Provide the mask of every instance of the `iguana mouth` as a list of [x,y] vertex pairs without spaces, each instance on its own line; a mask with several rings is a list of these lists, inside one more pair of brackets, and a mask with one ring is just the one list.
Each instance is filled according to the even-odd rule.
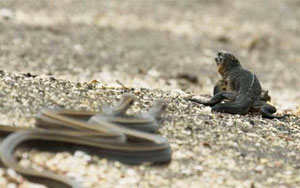
[[224,58],[224,54],[222,52],[218,52],[218,54],[216,58],[215,59],[216,62],[218,66],[223,63]]

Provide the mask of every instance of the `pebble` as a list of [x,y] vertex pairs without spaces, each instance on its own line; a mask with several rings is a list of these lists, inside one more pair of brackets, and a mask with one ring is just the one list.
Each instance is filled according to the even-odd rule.
[[[30,166],[41,171],[47,170],[74,178],[88,187],[126,187],[166,187],[170,185],[178,185],[208,187],[213,184],[220,187],[226,179],[226,185],[245,185],[239,180],[235,178],[230,174],[250,172],[257,172],[252,176],[267,179],[269,174],[276,175],[280,170],[265,168],[269,166],[279,165],[271,161],[288,161],[281,163],[280,167],[287,176],[281,176],[274,180],[275,182],[290,181],[295,182],[299,180],[298,171],[292,167],[299,163],[300,131],[299,127],[300,121],[298,117],[293,117],[281,122],[274,120],[264,120],[259,116],[255,115],[247,116],[233,116],[228,114],[212,113],[210,108],[202,105],[194,105],[185,99],[191,95],[181,90],[166,91],[143,89],[135,89],[138,102],[132,107],[132,111],[137,112],[146,110],[152,105],[153,99],[162,98],[166,100],[168,105],[166,112],[162,115],[166,118],[160,124],[160,133],[169,139],[173,152],[173,159],[170,164],[161,166],[144,164],[139,166],[126,165],[116,161],[112,161],[96,156],[92,156],[79,150],[73,154],[66,152],[51,153],[32,150],[19,151],[18,155],[22,166]],[[125,92],[126,88],[108,86],[94,87],[90,89],[87,83],[79,83],[60,80],[54,80],[49,77],[39,76],[31,79],[16,73],[11,73],[3,71],[0,77],[0,85],[3,104],[2,109],[9,125],[14,121],[16,126],[34,126],[34,116],[43,106],[56,107],[62,105],[66,108],[75,109],[97,110],[104,104],[115,104],[120,95]],[[5,175],[14,176],[17,182],[27,182],[12,169],[2,170],[0,174],[0,184],[13,186],[15,182],[9,182]],[[286,146],[287,140],[276,135],[288,134],[293,138]],[[268,182],[256,182],[255,185],[268,185]],[[40,91],[46,91],[45,95],[41,95]],[[277,139],[269,141],[270,136]]]
[[[18,155],[22,162],[28,163],[41,170],[48,169],[56,173],[72,174],[89,188],[100,187],[144,188],[159,187],[197,187],[228,188],[299,187],[300,125],[298,112],[300,97],[297,85],[299,78],[299,36],[300,25],[297,20],[299,13],[296,0],[282,1],[213,1],[196,0],[182,1],[90,1],[86,3],[69,3],[72,1],[30,1],[2,0],[0,4],[0,27],[1,69],[17,72],[24,71],[39,75],[35,78],[17,73],[0,71],[0,114],[1,124],[16,126],[34,126],[34,115],[43,107],[95,110],[100,110],[104,104],[113,104],[122,92],[131,92],[137,95],[138,101],[132,108],[133,113],[148,109],[154,98],[165,98],[169,104],[158,131],[170,141],[174,155],[171,164],[159,165],[144,164],[136,166],[126,165],[86,154],[57,153],[23,150],[28,156]],[[211,108],[187,102],[184,97],[211,93],[212,86],[218,79],[214,59],[216,51],[221,48],[229,48],[241,58],[243,64],[252,69],[262,82],[263,87],[269,90],[274,104],[278,107],[279,113],[285,108],[295,112],[298,116],[292,116],[282,121],[284,125],[278,128],[276,120],[262,120],[259,115],[239,116],[211,113]],[[173,78],[179,72],[196,74],[199,82],[193,85]],[[6,169],[1,168],[0,183],[6,180],[4,187],[9,183],[21,184],[10,179]],[[59,164],[75,162],[78,168]],[[253,169],[261,165],[261,173],[254,173]],[[175,87],[187,93],[171,92]],[[90,80],[97,80],[99,84],[91,84]],[[231,9],[224,13],[225,8]],[[281,15],[277,20],[275,15]],[[129,86],[134,86],[134,92]],[[118,183],[122,178],[123,184]],[[289,14],[278,14],[282,12]],[[192,91],[193,95],[187,92]]]
[[13,183],[8,183],[7,186],[7,188],[17,188],[17,185]]
[[1,17],[5,19],[7,19],[7,20],[12,18],[14,13],[9,9],[3,8],[1,8],[0,11],[0,20],[1,18]]

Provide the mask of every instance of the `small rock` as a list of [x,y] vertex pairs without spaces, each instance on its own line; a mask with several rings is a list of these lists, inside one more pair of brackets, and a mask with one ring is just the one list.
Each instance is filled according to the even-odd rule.
[[1,17],[7,20],[13,17],[13,12],[9,9],[3,8],[1,9],[0,10],[0,19]]

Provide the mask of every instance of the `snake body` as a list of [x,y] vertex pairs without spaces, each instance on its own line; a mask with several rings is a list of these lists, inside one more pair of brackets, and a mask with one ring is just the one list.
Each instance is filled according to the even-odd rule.
[[161,101],[156,102],[154,106],[147,112],[143,113],[139,116],[130,116],[126,115],[126,111],[133,103],[135,97],[128,95],[123,95],[118,105],[111,109],[106,109],[104,113],[66,110],[56,110],[44,109],[37,115],[36,128],[21,128],[4,126],[0,126],[0,131],[1,135],[8,136],[3,140],[0,152],[0,158],[4,165],[15,170],[32,181],[44,184],[52,188],[65,188],[69,187],[80,188],[81,186],[78,182],[62,176],[47,171],[39,172],[30,168],[25,168],[19,165],[14,154],[17,148],[24,146],[37,147],[41,149],[52,150],[76,150],[81,149],[87,151],[88,153],[130,164],[139,164],[145,162],[157,163],[168,162],[171,160],[171,149],[169,144],[166,139],[159,135],[152,133],[157,131],[158,127],[157,119],[165,108],[165,103]]

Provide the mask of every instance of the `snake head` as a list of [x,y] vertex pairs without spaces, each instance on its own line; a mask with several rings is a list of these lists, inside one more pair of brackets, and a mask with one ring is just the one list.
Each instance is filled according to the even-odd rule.
[[[157,119],[160,118],[161,114],[166,110],[167,106],[167,105],[166,101],[162,99],[157,99],[159,100],[154,101],[154,103],[152,107],[153,108],[151,108],[146,112],[146,116],[149,116],[155,118],[153,119]],[[145,114],[144,115],[145,117]]]

